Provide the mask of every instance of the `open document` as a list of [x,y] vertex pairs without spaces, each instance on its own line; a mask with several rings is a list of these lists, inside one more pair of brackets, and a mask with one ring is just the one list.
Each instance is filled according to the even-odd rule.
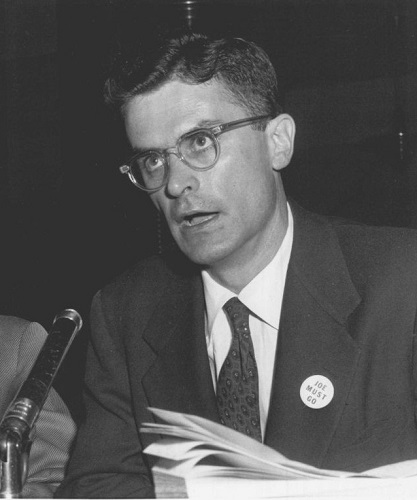
[[157,498],[224,498],[228,497],[253,498],[378,498],[378,500],[392,498],[400,499],[417,498],[417,459],[370,470],[359,474],[348,472],[319,469],[303,463],[287,459],[284,455],[257,441],[229,428],[197,416],[149,408],[161,423],[145,423],[140,432],[162,435],[161,439],[146,448],[144,452],[159,458],[153,470]]

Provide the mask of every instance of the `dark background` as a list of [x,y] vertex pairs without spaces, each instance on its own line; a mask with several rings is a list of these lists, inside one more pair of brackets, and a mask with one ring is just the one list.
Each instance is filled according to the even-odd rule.
[[15,315],[40,322],[48,329],[56,312],[70,306],[82,313],[86,326],[67,359],[56,384],[78,418],[81,414],[78,395],[83,371],[83,355],[88,332],[88,313],[92,295],[104,284],[141,257],[159,251],[168,239],[146,197],[116,170],[127,154],[121,129],[102,103],[102,86],[116,43],[129,47],[141,40],[150,44],[155,34],[184,28],[245,37],[261,44],[271,56],[279,75],[286,111],[294,116],[297,126],[295,158],[283,174],[287,192],[302,205],[321,213],[347,217],[371,224],[417,227],[417,2],[413,0],[141,0],[0,0],[0,313]]

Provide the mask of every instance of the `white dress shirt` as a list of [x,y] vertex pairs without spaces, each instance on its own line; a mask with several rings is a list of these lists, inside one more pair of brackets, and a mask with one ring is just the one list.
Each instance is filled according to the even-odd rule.
[[[269,408],[280,317],[286,276],[293,240],[293,218],[288,205],[288,227],[281,246],[271,262],[239,293],[238,297],[251,312],[249,323],[259,375],[259,399],[262,436],[264,435]],[[237,295],[216,282],[207,271],[202,271],[206,308],[206,335],[207,347],[214,387],[216,388],[219,373],[230,348],[232,336],[230,327],[225,313],[222,308],[226,302]]]

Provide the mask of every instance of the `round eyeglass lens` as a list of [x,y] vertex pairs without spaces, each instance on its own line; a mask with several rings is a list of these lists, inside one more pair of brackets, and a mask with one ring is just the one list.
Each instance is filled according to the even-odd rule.
[[165,161],[162,155],[156,152],[150,152],[145,155],[141,155],[134,158],[130,166],[132,174],[136,182],[144,188],[150,190],[158,189],[160,187],[165,183],[166,173]]
[[197,132],[192,132],[183,137],[179,144],[179,149],[180,153],[186,162],[193,167],[199,169],[204,169],[213,165],[217,159],[218,153],[217,142],[214,136],[209,131],[195,131]]

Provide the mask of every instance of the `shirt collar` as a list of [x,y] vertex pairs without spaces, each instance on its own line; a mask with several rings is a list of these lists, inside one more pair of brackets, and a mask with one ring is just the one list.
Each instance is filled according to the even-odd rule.
[[[285,236],[279,249],[270,263],[262,270],[252,280],[240,293],[238,297],[254,314],[274,328],[278,329],[281,311],[281,305],[282,301],[286,275],[291,252],[293,237],[293,219],[290,207],[288,205],[288,226]],[[211,277],[207,271],[202,271],[206,307],[207,321],[207,333],[210,335],[215,318],[227,300],[236,295],[228,289],[219,284]]]

